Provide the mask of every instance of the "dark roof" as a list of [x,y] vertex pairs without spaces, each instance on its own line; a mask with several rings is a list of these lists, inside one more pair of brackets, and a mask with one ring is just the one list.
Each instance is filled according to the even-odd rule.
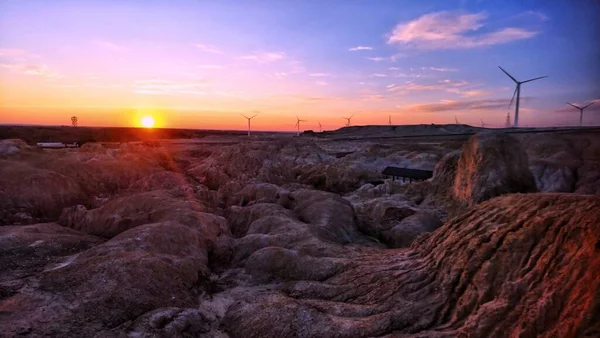
[[416,179],[420,179],[424,180],[433,177],[433,171],[405,168],[401,168],[389,166],[382,171],[382,175],[387,175],[391,176],[411,178]]

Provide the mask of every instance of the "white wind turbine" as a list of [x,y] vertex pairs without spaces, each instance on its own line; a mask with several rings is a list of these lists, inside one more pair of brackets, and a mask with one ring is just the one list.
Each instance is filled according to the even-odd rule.
[[300,133],[300,122],[308,122],[305,120],[301,120],[297,115],[297,121],[295,125],[297,128],[297,134],[299,137]]
[[239,115],[241,115],[247,119],[248,125],[248,134],[246,135],[250,136],[251,130],[251,119],[257,116],[258,114],[257,112],[256,114],[250,117],[248,117],[242,114]]
[[346,127],[349,127],[351,124],[351,118],[355,115],[357,114],[353,114],[349,117],[344,117],[342,118],[347,120]]
[[538,77],[523,81],[519,81],[517,80],[511,75],[501,67],[499,66],[500,69],[509,77],[516,83],[516,88],[512,98],[509,104],[509,110],[516,95],[517,99],[516,98],[515,113],[513,127],[518,127],[518,117],[520,101],[520,93],[521,85],[525,83],[544,78],[548,77],[546,76]]
[[582,126],[583,118],[583,113],[584,109],[595,103],[595,101],[592,101],[592,102],[585,106],[581,107],[578,106],[570,103],[569,102],[565,102],[569,105],[575,108],[580,110],[580,121],[579,125]]

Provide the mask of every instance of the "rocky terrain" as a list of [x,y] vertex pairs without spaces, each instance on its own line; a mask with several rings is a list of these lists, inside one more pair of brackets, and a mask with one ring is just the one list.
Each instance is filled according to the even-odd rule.
[[[0,140],[0,336],[5,337],[408,337],[598,337],[600,331],[600,133],[593,131],[509,134],[477,130],[474,136],[374,139],[347,130],[333,135],[264,135],[260,137],[210,136],[198,139],[118,144],[112,147],[90,142],[78,149],[41,150],[17,139]],[[411,184],[382,178],[380,171],[388,165],[434,170],[433,179]]]

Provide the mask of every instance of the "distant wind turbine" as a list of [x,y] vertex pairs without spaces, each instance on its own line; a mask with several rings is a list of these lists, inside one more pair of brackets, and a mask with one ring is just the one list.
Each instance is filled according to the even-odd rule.
[[297,128],[297,134],[299,137],[300,133],[300,122],[308,122],[305,120],[300,120],[298,116],[297,117],[297,121],[295,125]]
[[455,123],[458,124],[459,124],[459,123],[456,116],[455,117]]
[[507,114],[505,124],[505,128],[509,128],[511,127],[510,116],[510,112],[507,112]]
[[516,83],[515,93],[514,91],[513,96],[509,104],[509,110],[516,95],[516,99],[515,112],[513,127],[518,127],[518,123],[520,99],[520,93],[521,85],[525,83],[544,78],[548,77],[546,76],[538,77],[523,81],[519,81],[517,80],[511,75],[501,67],[499,66],[500,69],[509,77]]
[[317,120],[319,127],[319,131],[322,132],[322,126],[320,122],[318,121]]
[[481,125],[484,129],[486,125],[482,119],[480,119],[481,123]]
[[583,118],[583,113],[584,109],[595,103],[595,101],[592,101],[592,102],[585,106],[581,107],[575,105],[568,102],[565,102],[569,105],[575,108],[580,110],[580,121],[579,125],[582,126]]
[[349,127],[351,124],[351,118],[356,114],[353,114],[349,117],[344,117],[342,118],[347,120],[346,127]]
[[250,136],[251,132],[251,122],[250,122],[252,118],[256,117],[258,114],[258,113],[250,117],[248,117],[242,114],[239,115],[241,115],[247,119],[248,121],[248,134],[246,135]]
[[391,113],[389,116],[389,126],[392,126]]

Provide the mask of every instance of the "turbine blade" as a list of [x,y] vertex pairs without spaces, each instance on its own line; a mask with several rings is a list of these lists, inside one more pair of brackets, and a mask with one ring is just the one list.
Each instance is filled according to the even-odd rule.
[[519,87],[516,87],[510,102],[508,108],[509,109],[510,109],[516,95],[518,88]]
[[239,114],[242,116],[246,118],[246,119],[250,119],[248,117],[242,114]]
[[548,77],[546,76],[541,76],[543,77],[539,77],[531,79],[521,82],[521,83],[525,83],[540,79]]
[[580,109],[584,109],[597,102],[593,101],[592,102],[585,106]]
[[518,82],[515,78],[502,68],[503,67],[498,66],[501,70],[502,71],[508,76],[515,82],[518,83]]
[[259,114],[256,114],[251,117],[248,119],[251,119],[257,116]]
[[567,104],[577,109],[581,109],[581,108],[575,105],[568,102],[566,102]]

